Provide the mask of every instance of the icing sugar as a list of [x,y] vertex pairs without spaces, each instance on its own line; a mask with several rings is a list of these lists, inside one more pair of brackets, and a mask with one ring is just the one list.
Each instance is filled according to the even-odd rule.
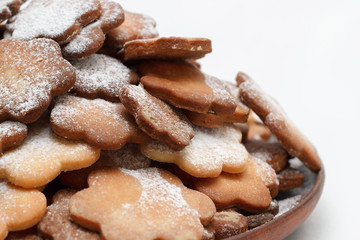
[[86,13],[98,10],[99,5],[97,0],[79,0],[75,1],[71,0],[32,0],[30,4],[17,15],[15,21],[14,21],[8,25],[8,29],[12,32],[12,38],[24,40],[28,40],[39,37],[44,37],[55,38],[61,36],[66,32]]
[[221,104],[227,103],[229,102],[235,106],[236,102],[236,101],[228,89],[228,88],[224,82],[212,76],[204,74],[205,76],[205,83],[212,89],[214,101],[218,102]]
[[95,95],[99,92],[105,93],[111,97],[118,98],[121,87],[125,85],[130,83],[134,84],[138,82],[138,78],[135,73],[134,73],[117,59],[101,54],[94,54],[89,57],[82,60],[72,61],[72,63],[76,71],[77,79],[73,88],[74,92],[80,92]]
[[0,139],[3,137],[8,137],[24,131],[27,131],[27,126],[23,124],[22,123],[9,121],[5,121],[5,122],[0,123]]
[[256,171],[258,175],[259,176],[260,176],[265,185],[268,187],[273,185],[276,184],[277,178],[276,174],[274,170],[270,165],[263,161],[254,157],[252,159],[256,166]]
[[278,200],[279,206],[279,211],[277,215],[274,217],[277,217],[283,214],[288,211],[292,208],[296,206],[301,200],[302,196],[300,195],[295,195],[295,196],[287,198],[282,200]]

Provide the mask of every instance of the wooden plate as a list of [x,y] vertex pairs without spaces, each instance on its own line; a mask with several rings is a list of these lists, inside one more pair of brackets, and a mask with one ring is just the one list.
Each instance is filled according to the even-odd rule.
[[323,168],[317,173],[313,173],[301,164],[299,160],[295,159],[291,162],[292,166],[299,169],[305,174],[305,180],[303,186],[295,189],[280,193],[276,198],[279,202],[280,209],[279,212],[272,221],[241,234],[226,239],[228,240],[247,240],[284,239],[297,229],[306,219],[314,209],[321,195],[323,189],[325,177],[325,173]]

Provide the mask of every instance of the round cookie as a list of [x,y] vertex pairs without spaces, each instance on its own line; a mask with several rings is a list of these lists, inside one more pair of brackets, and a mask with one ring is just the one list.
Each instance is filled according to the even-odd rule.
[[7,39],[0,41],[0,122],[8,119],[28,123],[36,121],[49,105],[53,96],[57,96],[65,93],[75,84],[75,72],[71,64],[62,58],[59,45],[51,39],[37,39],[29,41],[24,41]]
[[125,107],[134,117],[138,126],[146,133],[154,139],[156,139],[164,143],[172,149],[179,151],[189,144],[194,135],[194,132],[191,124],[183,113],[179,110],[152,96],[144,89],[142,85],[138,86],[132,85],[127,85],[122,88],[119,95],[122,103]]
[[211,219],[215,213],[215,207],[212,201],[203,194],[185,187],[177,177],[170,173],[160,169],[152,168],[136,170],[128,170],[113,168],[94,172],[88,177],[89,188],[83,190],[75,194],[70,200],[70,213],[73,220],[77,223],[85,227],[99,231],[104,238],[109,240],[118,238],[127,239],[200,239],[203,233],[203,228],[202,223],[207,224]]
[[79,34],[81,27],[86,25],[97,19],[101,16],[101,6],[99,0],[32,0],[29,5],[13,18],[8,21],[7,27],[10,37],[19,40],[29,40],[42,37],[53,39],[61,45],[69,42]]
[[13,148],[19,145],[23,142],[27,135],[27,126],[23,124],[16,122],[7,121],[0,123],[0,154],[4,152],[9,149]]
[[57,99],[54,107],[52,110],[50,118],[51,125],[54,132],[59,135],[66,138],[76,140],[83,140],[92,145],[100,148],[104,150],[114,150],[119,149],[124,146],[127,142],[141,143],[147,140],[149,137],[138,128],[133,118],[126,110],[124,106],[120,103],[113,103],[100,99],[90,100],[70,95],[63,95]]
[[293,156],[299,158],[307,167],[313,171],[318,171],[321,167],[321,162],[316,150],[309,140],[300,132],[287,116],[279,105],[272,98],[262,91],[262,89],[249,77],[245,74],[240,72],[235,79],[238,83],[240,91],[239,92],[241,100],[246,104],[260,117],[263,122],[276,137],[281,145]]
[[126,42],[137,39],[146,39],[158,37],[158,33],[155,28],[156,27],[156,23],[154,19],[146,15],[125,11],[125,21],[119,26],[112,30],[106,35],[106,39],[105,44],[113,48],[122,48]]
[[225,116],[233,115],[236,108],[236,101],[229,91],[225,84],[225,83],[214,77],[204,74],[196,67],[190,63],[185,61],[165,61],[149,61],[141,62],[138,67],[138,73],[142,76],[140,80],[146,90],[154,96],[176,107],[202,113],[206,113],[210,112],[218,115]]
[[174,163],[184,171],[193,176],[202,178],[207,177],[216,177],[220,175],[222,171],[230,173],[238,173],[243,172],[246,168],[249,155],[242,144],[240,143],[242,135],[240,131],[235,126],[227,124],[219,128],[215,129],[210,129],[194,126],[194,130],[195,134],[189,145],[180,151],[174,151],[162,143],[154,140],[141,144],[141,151],[147,156],[153,160],[161,162]]
[[36,224],[42,218],[45,213],[46,207],[46,199],[43,193],[38,190],[32,189],[24,189],[13,185],[7,182],[0,178],[0,239],[4,239],[9,231],[16,231],[26,229]]
[[97,98],[102,98],[114,102],[119,100],[119,94],[120,90],[124,85],[131,84],[136,84],[139,82],[139,78],[136,73],[131,70],[115,58],[101,54],[94,54],[89,57],[81,60],[75,60],[71,62],[75,69],[76,75],[76,81],[72,90],[74,92],[78,95],[83,97],[92,99]]
[[123,49],[119,53],[119,57],[124,61],[130,61],[148,59],[196,59],[204,57],[208,53],[212,52],[211,40],[203,38],[194,38],[172,37],[161,37],[163,38],[149,39],[139,39],[131,41],[125,43]]
[[120,25],[124,20],[124,12],[120,4],[116,2],[111,1],[107,0],[100,0],[102,10],[100,18],[94,22],[86,26],[81,30],[77,36],[66,45],[62,47],[62,52],[64,57],[68,59],[81,59],[89,56],[95,53],[102,47],[105,40],[105,34],[114,28]]

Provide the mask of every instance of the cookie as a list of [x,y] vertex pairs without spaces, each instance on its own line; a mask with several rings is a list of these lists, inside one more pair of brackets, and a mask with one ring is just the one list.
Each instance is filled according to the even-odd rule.
[[69,211],[69,206],[70,198],[77,192],[70,190],[64,189],[57,192],[53,198],[53,203],[47,207],[46,213],[39,223],[37,227],[40,232],[44,235],[54,240],[73,239],[78,239],[101,240],[100,235],[94,232],[89,231],[77,225],[71,221]]
[[161,162],[175,163],[180,168],[191,175],[197,177],[216,177],[220,175],[222,171],[230,173],[239,173],[245,170],[249,156],[244,146],[240,143],[242,135],[240,131],[231,125],[225,125],[216,129],[210,129],[194,126],[195,135],[190,144],[180,151],[174,151],[161,142],[154,140],[141,144],[141,151],[147,156],[153,160]]
[[211,40],[203,38],[194,38],[172,37],[160,37],[162,38],[148,39],[139,39],[131,41],[125,43],[122,50],[119,53],[119,57],[124,61],[130,61],[148,59],[196,59],[204,57],[208,53],[212,52]]
[[226,87],[225,83],[214,77],[205,74],[192,64],[185,61],[159,61],[148,61],[140,63],[138,67],[138,71],[142,77],[140,80],[144,87],[150,94],[176,107],[202,113],[206,113],[210,112],[219,115],[224,116],[233,115],[236,108],[236,101]]
[[61,45],[69,42],[78,35],[82,27],[87,25],[97,19],[101,16],[101,6],[99,0],[32,0],[29,5],[20,12],[14,17],[8,20],[7,28],[11,38],[21,40],[29,40],[42,37],[53,39]]
[[248,119],[249,112],[249,108],[242,103],[240,101],[237,96],[238,89],[234,84],[226,82],[226,84],[229,88],[229,89],[236,101],[236,107],[235,111],[232,115],[226,116],[219,116],[215,114],[209,113],[201,113],[185,110],[184,112],[189,120],[194,124],[200,126],[211,128],[217,128],[226,123],[246,123]]
[[102,168],[109,167],[115,167],[129,169],[133,170],[137,169],[150,167],[151,163],[151,160],[142,154],[137,144],[128,143],[125,146],[118,150],[107,150],[102,151],[99,159],[94,164],[89,167],[73,171],[62,172],[59,177],[61,183],[69,187],[77,189],[82,189],[87,187],[87,176],[93,171],[98,170]]
[[118,239],[120,235],[122,239],[200,239],[203,232],[203,228],[202,224],[207,224],[211,219],[215,213],[215,206],[211,200],[203,194],[187,188],[183,186],[180,180],[172,174],[163,170],[151,168],[136,170],[129,170],[114,168],[92,172],[88,179],[89,187],[75,194],[70,200],[70,213],[72,218],[76,223],[93,230],[100,231],[105,240]]
[[299,170],[289,167],[280,172],[277,176],[279,183],[279,189],[280,191],[284,191],[296,188],[302,186],[304,182],[304,174]]
[[246,163],[246,168],[243,173],[233,174],[222,172],[220,176],[213,178],[200,178],[196,179],[193,185],[193,188],[205,194],[211,198],[215,204],[218,210],[225,209],[235,206],[239,209],[254,213],[260,213],[265,211],[269,207],[271,200],[271,195],[263,180],[263,177],[259,175],[260,172],[258,171],[257,166],[251,159]]
[[82,28],[78,35],[66,45],[62,47],[62,52],[64,57],[68,59],[81,59],[89,56],[95,53],[102,47],[105,40],[105,34],[114,28],[120,25],[124,20],[124,12],[120,4],[112,1],[104,0],[100,0],[102,11],[100,18],[96,21]]
[[268,189],[269,189],[271,197],[273,198],[277,196],[279,189],[279,183],[277,178],[276,173],[272,167],[270,165],[263,161],[254,157],[253,156],[252,161],[252,162],[255,166],[258,176],[260,176],[263,182]]
[[261,213],[259,214],[247,216],[248,224],[249,229],[252,229],[259,226],[264,224],[270,221],[274,218],[274,215],[270,213]]
[[23,142],[27,135],[27,126],[23,124],[16,122],[7,121],[0,123],[0,154],[4,152],[9,149],[13,148],[19,145]]
[[0,178],[5,178],[13,184],[26,188],[34,188],[43,186],[53,180],[62,171],[68,171],[86,167],[94,163],[98,158],[100,154],[100,150],[83,142],[67,140],[58,136],[52,132],[50,127],[46,120],[41,119],[35,123],[28,126],[28,135],[23,144],[15,149],[5,152],[0,158]]
[[0,40],[0,122],[8,119],[28,123],[36,121],[49,105],[53,96],[57,96],[66,93],[74,84],[76,79],[75,72],[71,64],[62,58],[59,46],[57,43],[49,39],[37,39],[29,41],[11,40]]
[[259,140],[248,140],[244,145],[249,153],[254,157],[263,161],[267,163],[278,173],[285,168],[288,163],[288,158],[289,160],[290,156],[282,147],[278,142],[267,142]]
[[309,140],[300,132],[287,116],[279,105],[272,98],[262,91],[262,89],[249,77],[243,73],[239,72],[236,78],[240,89],[239,93],[243,102],[249,106],[261,119],[263,122],[276,137],[281,145],[293,156],[299,158],[307,167],[313,171],[318,171],[321,167],[321,162],[316,150]]
[[75,60],[71,62],[75,69],[76,75],[76,81],[72,91],[78,95],[83,97],[92,99],[97,98],[102,98],[114,102],[119,101],[119,94],[120,90],[124,85],[131,84],[136,84],[140,81],[138,75],[116,59],[102,54],[94,54],[89,57],[81,60]]
[[113,48],[122,48],[126,42],[137,39],[145,39],[154,38],[158,37],[158,33],[156,29],[156,23],[154,19],[149,16],[137,13],[130,12],[125,10],[125,21],[119,26],[107,33],[105,44]]
[[124,146],[127,142],[140,143],[148,139],[147,135],[138,128],[132,116],[129,114],[121,103],[113,103],[100,99],[90,100],[70,95],[63,95],[57,99],[54,107],[51,113],[50,120],[53,131],[57,134],[68,139],[79,140],[83,140],[92,145],[105,150],[112,150],[119,149]]
[[249,140],[262,140],[266,141],[270,139],[271,135],[271,133],[269,129],[264,125],[260,123],[254,122],[256,123],[248,123],[249,126],[248,137]]
[[38,190],[32,189],[24,189],[13,185],[3,180],[0,180],[0,239],[4,239],[7,235],[9,231],[17,231],[29,228],[39,222],[45,213],[46,207],[46,199],[43,193]]
[[172,149],[178,151],[189,145],[191,139],[195,135],[191,124],[183,113],[179,110],[167,104],[161,100],[151,95],[144,89],[142,85],[138,86],[132,85],[125,85],[120,92],[120,100],[125,107],[134,117],[138,126],[146,133],[154,139],[156,139],[164,143]]
[[211,221],[206,227],[207,231],[210,232],[214,232],[215,239],[222,239],[234,236],[247,231],[248,227],[248,222],[247,217],[235,211],[218,211],[214,216]]
[[0,1],[0,23],[8,19],[19,11],[20,7],[23,2],[22,0],[4,0]]

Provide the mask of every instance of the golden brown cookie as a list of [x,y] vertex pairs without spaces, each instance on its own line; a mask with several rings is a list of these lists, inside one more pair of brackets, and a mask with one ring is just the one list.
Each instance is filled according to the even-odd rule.
[[249,153],[254,157],[255,157],[267,163],[278,173],[285,168],[287,164],[290,157],[290,156],[282,147],[278,142],[267,142],[259,140],[248,140],[244,145]]
[[241,233],[246,232],[248,228],[248,222],[247,217],[235,211],[218,211],[214,216],[211,221],[206,227],[207,231],[210,232],[214,232],[215,238],[216,239],[222,239],[237,235]]
[[29,40],[41,37],[53,39],[61,45],[69,42],[79,34],[81,27],[86,25],[97,19],[101,16],[101,6],[99,0],[32,0],[29,5],[14,17],[8,20],[7,28],[12,39]]
[[280,191],[284,191],[296,188],[302,186],[304,182],[304,174],[299,170],[289,167],[280,172],[277,176],[279,183],[279,189]]
[[27,126],[23,124],[16,122],[7,121],[0,123],[0,154],[4,152],[9,149],[13,148],[19,145],[23,142],[27,135]]
[[99,159],[94,164],[89,167],[73,171],[62,172],[59,177],[61,183],[69,187],[77,189],[82,189],[87,187],[87,178],[89,174],[93,171],[98,170],[102,168],[109,167],[115,167],[129,169],[133,170],[137,169],[150,167],[151,163],[151,160],[142,154],[137,144],[128,143],[125,146],[118,150],[107,150],[102,151]]
[[83,168],[89,166],[97,160],[100,154],[100,149],[90,146],[83,142],[67,140],[58,136],[52,132],[50,126],[45,120],[42,119],[33,124],[29,125],[28,135],[23,144],[15,149],[5,152],[0,158],[0,178],[5,178],[13,184],[27,188],[34,188],[43,186],[53,180],[62,171],[68,171]]
[[63,95],[56,100],[55,106],[51,113],[50,120],[53,131],[57,134],[68,139],[83,140],[90,144],[105,150],[112,150],[119,149],[124,146],[127,142],[140,143],[148,139],[147,135],[138,128],[133,118],[126,110],[122,104],[118,103],[113,103],[100,99],[90,100],[70,95]]
[[262,89],[249,77],[246,74],[239,72],[236,79],[240,89],[240,96],[243,102],[249,106],[261,119],[271,132],[275,135],[279,142],[292,156],[297,157],[309,168],[313,171],[318,171],[321,167],[321,162],[316,150],[309,140],[300,132],[287,116],[279,105],[272,98],[262,91]]
[[244,172],[237,174],[232,174],[224,172],[219,176],[215,178],[197,178],[193,185],[193,188],[209,196],[213,201],[218,209],[226,209],[235,206],[239,209],[255,213],[264,212],[269,206],[271,201],[271,197],[270,193],[258,171],[257,166],[253,161],[249,160],[246,165],[246,168]]
[[64,57],[68,59],[81,59],[89,56],[95,53],[102,47],[105,40],[105,34],[114,28],[120,25],[124,20],[124,12],[120,4],[116,2],[111,1],[107,0],[99,0],[101,4],[102,12],[100,18],[94,22],[86,26],[81,30],[77,36],[66,45],[62,47],[62,52]]
[[240,143],[242,134],[235,126],[228,124],[216,129],[210,129],[194,126],[195,135],[190,144],[180,151],[174,151],[162,143],[154,140],[141,144],[141,151],[147,156],[153,160],[161,162],[174,163],[180,168],[191,175],[197,177],[216,177],[220,175],[222,171],[230,173],[239,173],[245,170],[249,156],[244,146]]
[[249,229],[252,229],[259,226],[264,224],[270,221],[274,218],[274,215],[270,213],[266,212],[267,213],[262,213],[254,215],[247,216],[248,224]]
[[258,174],[261,178],[266,187],[269,189],[271,197],[273,198],[277,196],[279,189],[279,184],[276,173],[272,167],[270,165],[263,161],[259,159],[253,157],[251,161],[255,166],[256,170]]
[[147,39],[141,39],[130,41],[125,43],[123,49],[119,53],[119,57],[124,61],[128,61],[148,59],[196,59],[204,57],[208,53],[212,52],[211,40],[203,38],[194,38],[172,37],[161,37],[163,38]]
[[102,236],[108,240],[121,238],[128,239],[200,239],[203,233],[203,227],[201,223],[206,224],[209,222],[215,213],[215,207],[212,201],[205,195],[185,187],[177,177],[170,173],[160,169],[152,168],[136,170],[128,170],[114,168],[94,172],[88,177],[89,188],[83,190],[75,194],[70,200],[70,213],[72,218],[76,223],[93,230],[100,231]]
[[46,199],[43,193],[38,190],[32,189],[24,189],[13,185],[7,182],[0,178],[0,239],[4,239],[7,235],[9,231],[16,231],[26,229],[36,224],[42,218],[45,213],[46,207]]
[[138,86],[132,85],[126,85],[121,90],[119,96],[122,103],[125,107],[134,117],[138,126],[146,133],[154,139],[156,139],[164,143],[172,149],[178,151],[182,149],[189,144],[194,135],[194,132],[191,124],[180,110],[173,107],[167,104],[161,100],[151,95],[144,89],[142,85]]
[[77,239],[100,240],[100,235],[94,232],[87,230],[72,222],[70,216],[69,209],[69,205],[70,199],[76,192],[76,191],[64,189],[59,191],[54,195],[52,204],[48,206],[46,212],[44,216],[39,223],[37,227],[40,232],[45,236],[50,238],[54,240],[73,239]]
[[156,23],[154,19],[146,15],[125,11],[125,21],[119,26],[112,30],[106,35],[106,39],[105,44],[113,48],[122,48],[126,42],[137,39],[146,39],[158,37],[158,33],[155,28],[156,27]]
[[8,19],[19,11],[20,7],[23,2],[22,0],[4,0],[0,1],[0,23]]
[[154,96],[176,107],[202,113],[206,113],[210,112],[219,115],[224,116],[233,115],[236,108],[236,101],[226,87],[225,83],[214,77],[205,74],[192,64],[185,61],[148,61],[140,63],[138,70],[142,77],[141,82],[147,91]]
[[49,105],[53,96],[61,95],[66,92],[74,85],[75,79],[75,73],[72,65],[62,58],[59,46],[57,43],[49,39],[37,39],[29,41],[9,40],[0,40],[0,122],[8,119],[28,123],[36,121]]
[[94,54],[89,57],[81,60],[75,60],[71,62],[75,69],[76,75],[76,81],[72,91],[83,97],[92,99],[97,98],[102,98],[114,102],[119,100],[119,92],[122,87],[127,84],[136,84],[140,81],[138,75],[116,59],[102,54]]

